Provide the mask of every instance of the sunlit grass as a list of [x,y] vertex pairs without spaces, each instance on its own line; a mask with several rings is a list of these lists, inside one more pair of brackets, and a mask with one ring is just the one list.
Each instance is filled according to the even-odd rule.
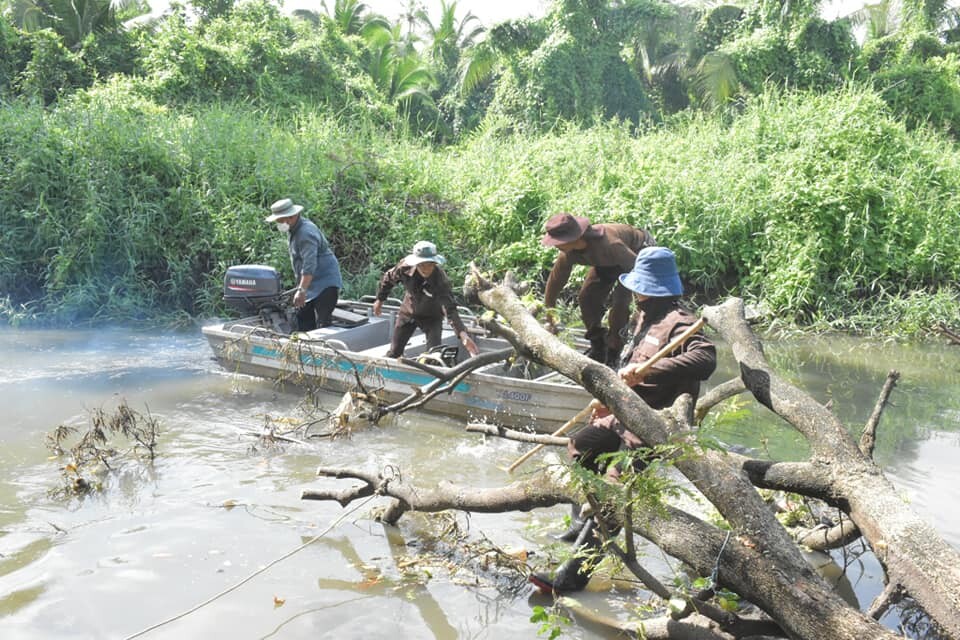
[[500,274],[508,270],[539,284],[555,254],[539,244],[544,220],[557,211],[571,211],[601,222],[625,222],[649,229],[660,242],[676,250],[689,289],[701,302],[732,293],[763,304],[780,324],[918,336],[939,323],[960,324],[957,284],[960,269],[960,219],[960,155],[952,141],[924,129],[908,133],[872,91],[850,88],[824,96],[769,93],[753,101],[734,119],[690,115],[639,135],[615,123],[588,128],[564,127],[540,136],[512,135],[490,126],[456,146],[439,148],[408,134],[388,133],[360,118],[340,118],[308,108],[272,111],[227,104],[179,111],[156,106],[115,84],[83,93],[51,110],[15,103],[0,107],[0,291],[6,298],[4,318],[67,323],[112,320],[151,322],[166,315],[182,326],[184,317],[217,313],[223,272],[229,264],[268,263],[289,271],[284,239],[262,219],[272,200],[292,196],[326,233],[341,260],[348,297],[373,293],[379,274],[405,254],[416,240],[431,239],[449,259],[448,272],[459,281],[471,261]]

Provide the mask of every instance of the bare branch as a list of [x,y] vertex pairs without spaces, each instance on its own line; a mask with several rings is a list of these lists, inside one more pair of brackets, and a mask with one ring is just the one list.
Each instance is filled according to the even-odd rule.
[[412,409],[420,408],[435,396],[451,390],[473,371],[483,366],[506,359],[515,354],[514,349],[508,348],[482,354],[472,357],[449,369],[441,369],[404,358],[400,360],[409,365],[414,366],[434,376],[434,380],[420,388],[416,389],[404,399],[390,405],[377,407],[372,413],[371,421],[375,423],[387,413],[400,413]]
[[862,453],[866,456],[872,458],[876,437],[876,433],[883,410],[888,401],[894,387],[900,376],[899,372],[895,370],[891,370],[887,375],[886,379],[874,408],[866,423],[859,443],[859,447]]
[[695,411],[694,420],[695,424],[700,424],[710,409],[728,399],[746,391],[746,387],[742,379],[737,377],[715,386],[698,400]]
[[831,527],[822,527],[804,530],[798,529],[794,531],[797,542],[813,550],[822,551],[843,547],[861,537],[861,533],[851,519],[842,517],[839,523]]
[[[398,504],[381,519],[393,525],[405,511],[436,512],[451,509],[482,513],[500,513],[508,511],[528,511],[532,509],[573,502],[569,490],[558,482],[544,482],[545,474],[538,474],[503,487],[485,488],[464,487],[447,482],[439,483],[434,489],[419,487],[407,483],[397,476],[387,476],[350,468],[319,467],[317,475],[335,478],[353,478],[362,480],[367,484],[366,493],[357,492],[354,498],[369,495],[373,492],[396,499]],[[339,501],[350,496],[350,492],[336,491],[309,490],[302,493],[302,499]]]
[[468,432],[483,434],[520,442],[559,446],[566,446],[569,440],[567,437],[561,437],[515,430],[500,426],[486,423],[467,423],[465,430]]
[[941,322],[938,326],[939,331],[943,334],[954,344],[960,345],[960,333],[958,333],[949,328],[945,323]]
[[647,619],[637,622],[623,622],[601,614],[588,608],[572,597],[562,597],[557,602],[577,617],[618,632],[637,636],[650,640],[735,640],[736,636],[726,633],[720,629],[718,624],[706,617],[695,614],[679,621],[667,616]]

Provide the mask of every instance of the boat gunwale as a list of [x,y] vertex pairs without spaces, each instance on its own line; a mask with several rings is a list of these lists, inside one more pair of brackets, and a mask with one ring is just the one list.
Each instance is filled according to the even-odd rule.
[[[357,363],[366,365],[373,364],[379,367],[429,375],[426,370],[404,363],[397,359],[374,355],[363,351],[338,350],[323,344],[327,341],[323,339],[294,340],[288,336],[276,335],[266,336],[253,333],[246,334],[222,328],[228,324],[237,320],[203,326],[202,331],[206,337],[214,336],[221,339],[222,343],[233,341],[253,341],[265,347],[278,348],[281,352],[292,342],[296,342],[317,355],[321,354],[336,357],[345,357]],[[498,363],[491,363],[471,372],[467,378],[480,378],[490,383],[505,386],[539,389],[548,392],[562,391],[566,393],[583,393],[586,398],[589,393],[574,381],[564,382],[513,377],[484,371],[485,368],[498,366]],[[389,346],[385,341],[383,348]],[[254,329],[263,329],[258,327],[250,327]]]

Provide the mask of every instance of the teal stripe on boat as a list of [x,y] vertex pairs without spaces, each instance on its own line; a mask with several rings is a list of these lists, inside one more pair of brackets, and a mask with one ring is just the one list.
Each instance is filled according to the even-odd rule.
[[[348,373],[354,369],[361,373],[368,372],[386,379],[412,385],[422,386],[431,382],[436,378],[429,375],[361,364],[352,365],[350,362],[312,356],[308,354],[301,354],[301,362],[305,365],[315,366],[321,368],[336,368]],[[282,355],[279,351],[256,345],[252,345],[251,350],[252,355],[276,359],[280,359]],[[466,393],[470,391],[470,384],[461,381],[454,387],[455,391]]]

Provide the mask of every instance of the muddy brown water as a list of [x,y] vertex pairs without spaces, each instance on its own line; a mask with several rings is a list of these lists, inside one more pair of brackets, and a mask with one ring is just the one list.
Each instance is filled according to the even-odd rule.
[[[441,480],[495,487],[508,479],[501,469],[526,449],[521,445],[463,434],[458,424],[419,413],[341,440],[277,446],[262,446],[253,435],[267,420],[300,420],[302,392],[221,370],[198,333],[158,335],[127,330],[40,331],[0,329],[0,600],[0,636],[5,640],[45,638],[126,638],[191,609],[273,563],[266,571],[194,612],[139,636],[147,638],[537,638],[540,625],[529,622],[533,606],[547,604],[527,587],[491,571],[472,572],[476,558],[433,553],[448,562],[417,562],[426,547],[423,535],[448,521],[406,515],[397,529],[380,526],[369,517],[376,500],[349,512],[334,503],[300,501],[301,489],[326,486],[314,476],[318,464],[349,464],[372,469],[393,465],[407,479],[427,486]],[[810,338],[766,344],[773,364],[857,429],[867,419],[888,369],[896,368],[904,375],[882,420],[876,457],[901,492],[954,546],[960,546],[960,346],[887,344],[848,338]],[[129,464],[104,478],[104,491],[81,498],[56,497],[63,465],[44,446],[45,435],[60,423],[84,427],[93,408],[112,409],[122,397],[132,409],[156,416],[163,428],[154,465]],[[457,516],[454,522],[470,539],[533,553],[532,562],[548,552],[565,510],[559,507],[527,513]],[[800,439],[754,403],[744,400],[727,407],[708,428],[719,439],[787,459],[802,459],[806,448]],[[848,560],[847,579],[861,603],[868,603],[881,589],[879,568],[868,553]],[[610,615],[626,618],[637,600],[622,585],[611,594],[603,580],[583,600]],[[612,638],[594,628],[565,627],[563,638]],[[721,347],[721,367],[710,383],[723,381],[733,373],[731,354]],[[653,550],[646,561],[667,570],[677,566]],[[283,561],[275,562],[335,524],[329,532]],[[332,409],[340,398],[331,394],[321,402]],[[900,622],[891,614],[883,622],[894,627]]]

